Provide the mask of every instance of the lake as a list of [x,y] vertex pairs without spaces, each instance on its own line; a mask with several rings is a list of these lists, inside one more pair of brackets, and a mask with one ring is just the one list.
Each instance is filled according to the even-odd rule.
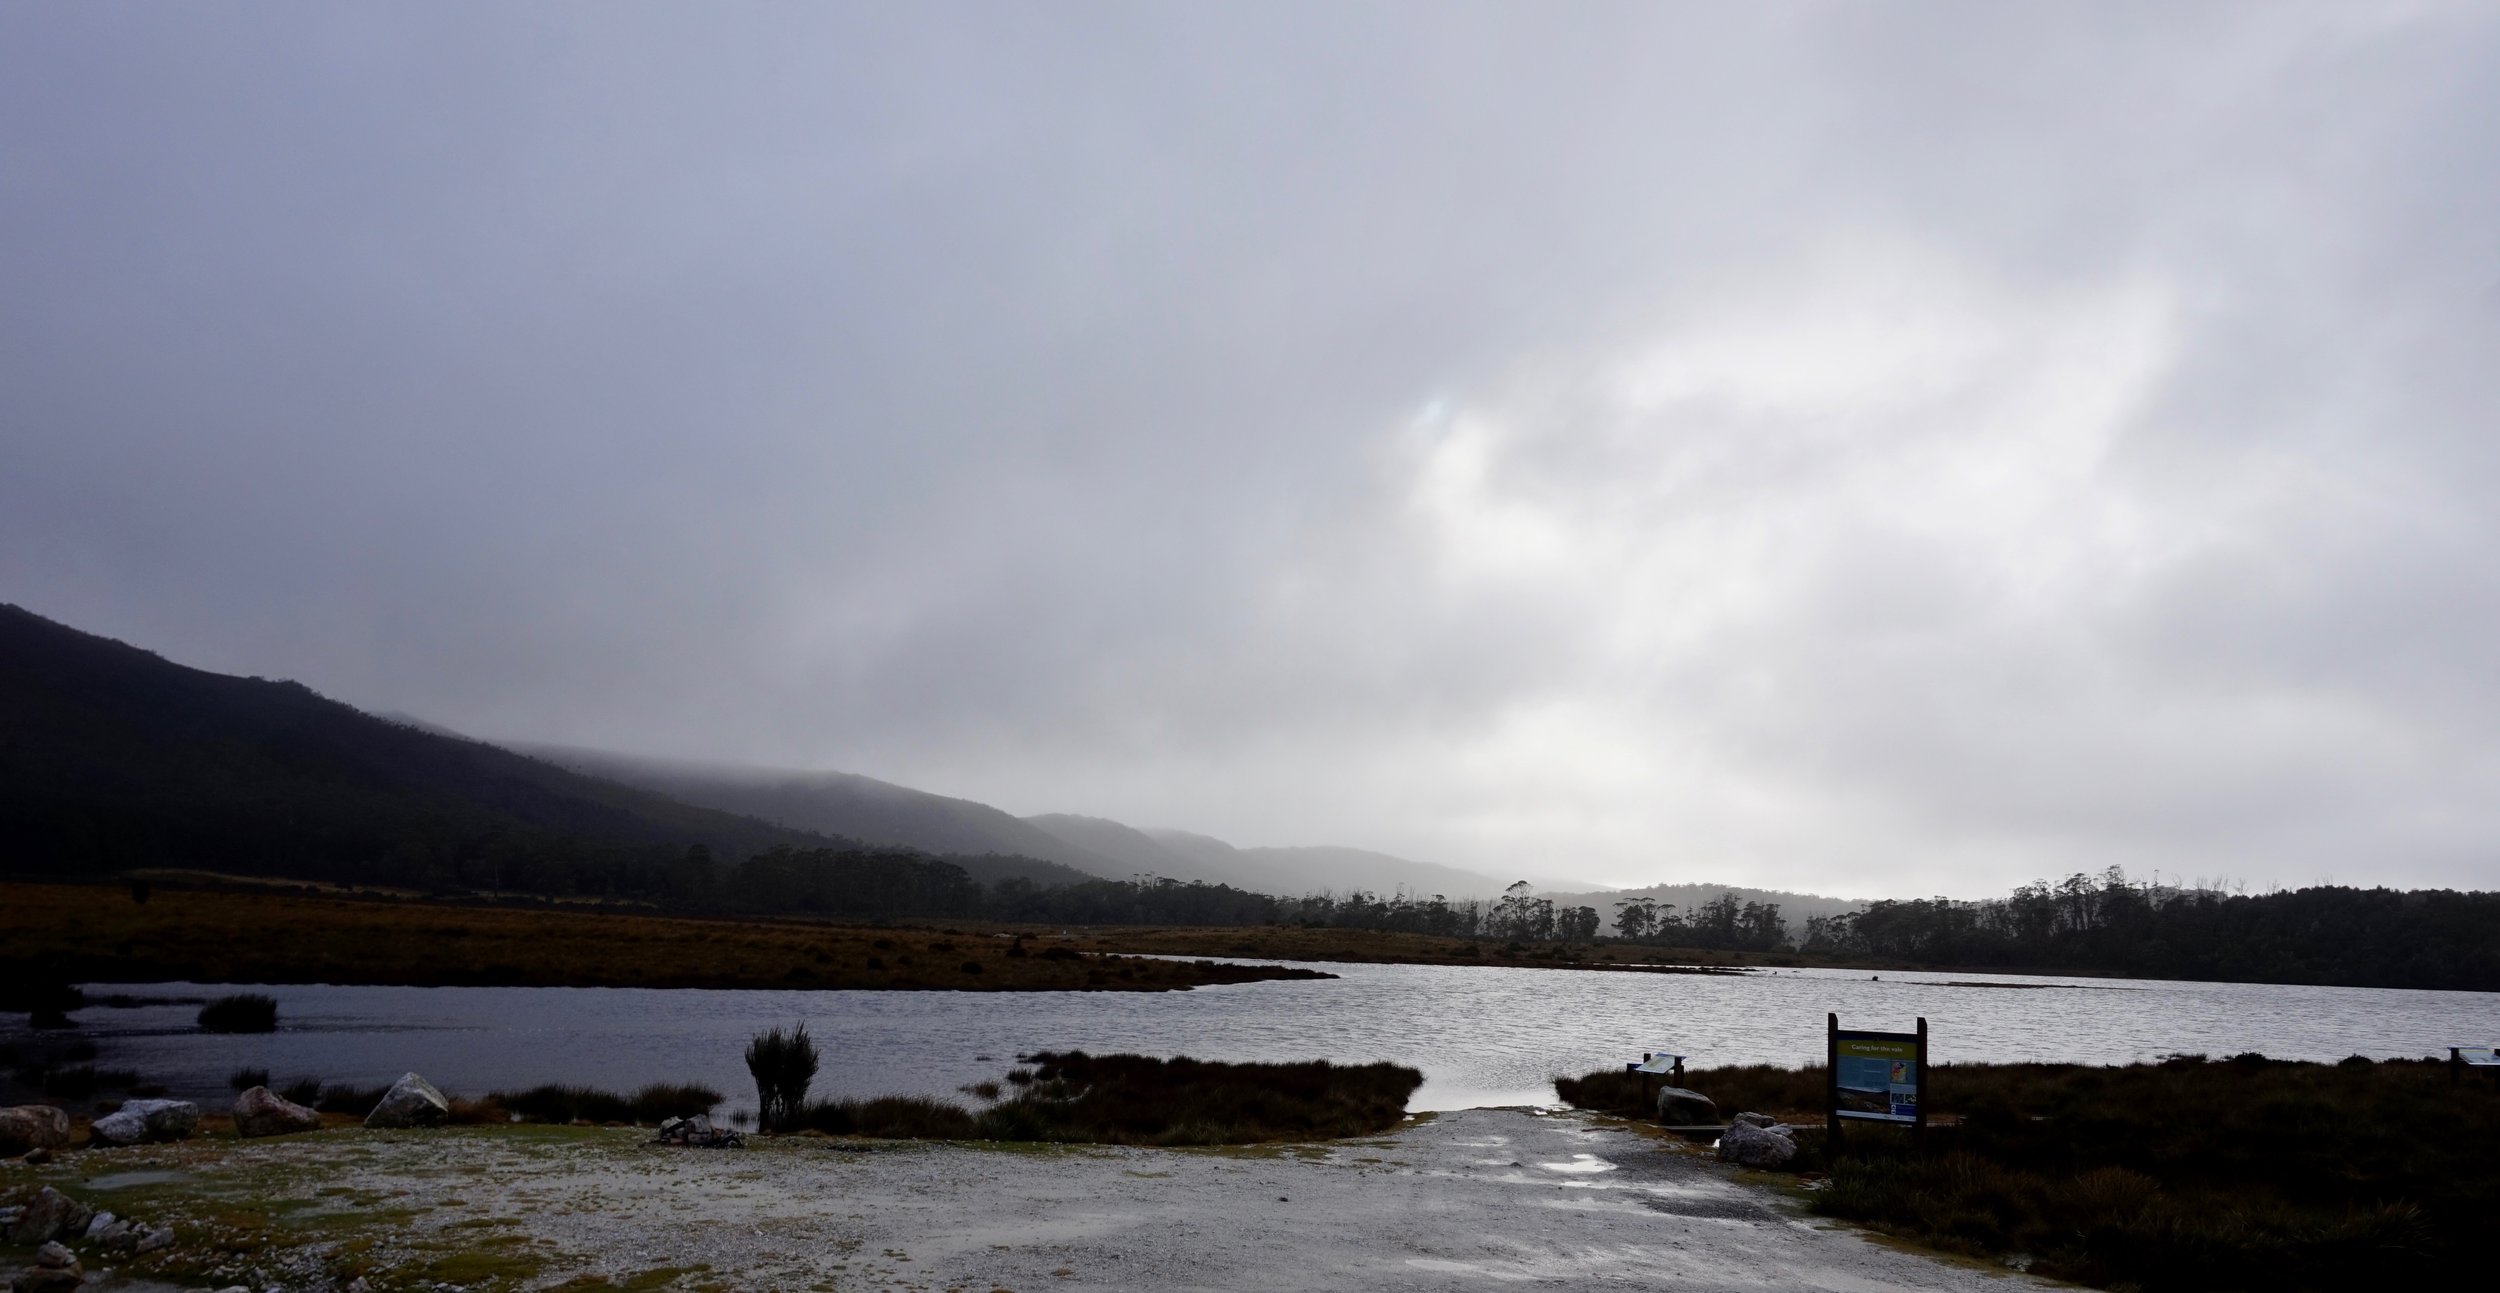
[[[309,986],[256,987],[280,1000],[279,1033],[235,1036],[197,1033],[194,1006],[88,1007],[75,1016],[105,1067],[134,1069],[182,1096],[223,1103],[231,1070],[266,1067],[280,1083],[301,1076],[377,1085],[413,1068],[456,1095],[558,1082],[628,1090],[650,1081],[701,1081],[752,1107],[752,1086],[740,1056],[747,1038],[766,1026],[806,1023],[825,1056],[815,1094],[951,1093],[961,1084],[1002,1076],[1018,1053],[1047,1048],[1182,1054],[1217,1060],[1394,1060],[1428,1075],[1415,1109],[1551,1103],[1550,1077],[1616,1065],[1654,1048],[1684,1052],[1697,1064],[1820,1062],[1826,1011],[1839,1011],[1845,1027],[1906,1030],[1926,1016],[1935,1060],[2138,1061],[2180,1051],[2319,1060],[2443,1055],[2450,1044],[2489,1044],[2500,1031],[2500,994],[2010,976],[1783,970],[1728,977],[1472,967],[1325,964],[1338,980],[1252,983],[1167,993],[1007,993]],[[89,988],[91,993],[212,996],[238,988],[162,984]],[[11,1015],[0,1041],[24,1042],[24,1017]]]

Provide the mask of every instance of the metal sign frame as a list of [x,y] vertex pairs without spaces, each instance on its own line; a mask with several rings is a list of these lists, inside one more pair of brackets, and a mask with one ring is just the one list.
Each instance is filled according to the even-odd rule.
[[[1841,1029],[1836,1012],[1827,1014],[1827,1141],[1836,1151],[1841,1139],[1844,1119],[1910,1127],[1913,1136],[1923,1139],[1929,1101],[1928,1026],[1925,1017],[1918,1017],[1915,1033],[1896,1033]],[[1906,1085],[1896,1079],[1886,1083],[1886,1092],[1897,1092],[1902,1084],[1910,1087],[1910,1112],[1907,1117],[1889,1109],[1884,1113],[1842,1107],[1842,1044],[1852,1042],[1875,1043],[1891,1055],[1907,1057],[1894,1063],[1908,1063]],[[1897,1110],[1897,1098],[1888,1102]]]

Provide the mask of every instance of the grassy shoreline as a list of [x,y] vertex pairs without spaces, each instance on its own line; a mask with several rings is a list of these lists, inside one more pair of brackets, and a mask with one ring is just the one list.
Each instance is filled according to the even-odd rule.
[[1108,955],[1065,940],[963,929],[850,926],[794,921],[720,919],[217,890],[157,889],[141,904],[120,886],[10,883],[0,886],[0,982],[156,983],[160,982],[997,991],[1170,991],[1205,985],[1331,977],[1311,969]]
[[[2500,1145],[2500,1092],[2484,1073],[2456,1083],[2444,1064],[2428,1061],[2302,1063],[2244,1055],[2216,1061],[2193,1055],[2127,1066],[1948,1064],[1933,1069],[1927,1095],[1931,1125],[1920,1143],[1894,1130],[1855,1125],[1837,1159],[1821,1144],[1823,1069],[1762,1066],[1690,1070],[1686,1085],[1716,1100],[1722,1112],[1762,1111],[1805,1123],[1800,1183],[1815,1210],[1946,1251],[1985,1257],[2085,1284],[2147,1290],[2302,1290],[2479,1277],[2482,1235],[2500,1192],[2489,1162]],[[1626,1112],[1639,1101],[1637,1078],[1605,1071],[1556,1082],[1567,1103],[1604,1112]]]

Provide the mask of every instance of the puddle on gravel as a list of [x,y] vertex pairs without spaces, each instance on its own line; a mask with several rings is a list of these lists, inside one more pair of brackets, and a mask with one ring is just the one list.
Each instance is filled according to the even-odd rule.
[[106,1191],[147,1186],[183,1183],[194,1179],[192,1174],[177,1170],[140,1170],[109,1174],[89,1179],[85,1184],[87,1188]]
[[1617,1165],[1595,1155],[1583,1153],[1574,1155],[1571,1162],[1548,1162],[1537,1164],[1544,1170],[1558,1173],[1575,1174],[1588,1174],[1608,1172],[1617,1170]]

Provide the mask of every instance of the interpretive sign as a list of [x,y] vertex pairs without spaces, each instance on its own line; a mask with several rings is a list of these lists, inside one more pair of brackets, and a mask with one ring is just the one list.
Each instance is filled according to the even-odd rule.
[[1653,1052],[1647,1056],[1644,1062],[1634,1068],[1637,1073],[1653,1075],[1667,1074],[1680,1069],[1685,1056],[1664,1052]]
[[2451,1047],[2452,1061],[2470,1067],[2500,1067],[2500,1051],[2492,1047]]
[[1925,1125],[1924,1099],[1927,1064],[1927,1023],[1922,1016],[1912,1034],[1842,1030],[1836,1014],[1827,1015],[1828,1122],[1830,1135],[1837,1137],[1841,1120],[1849,1119],[1907,1125],[1917,1129]]

